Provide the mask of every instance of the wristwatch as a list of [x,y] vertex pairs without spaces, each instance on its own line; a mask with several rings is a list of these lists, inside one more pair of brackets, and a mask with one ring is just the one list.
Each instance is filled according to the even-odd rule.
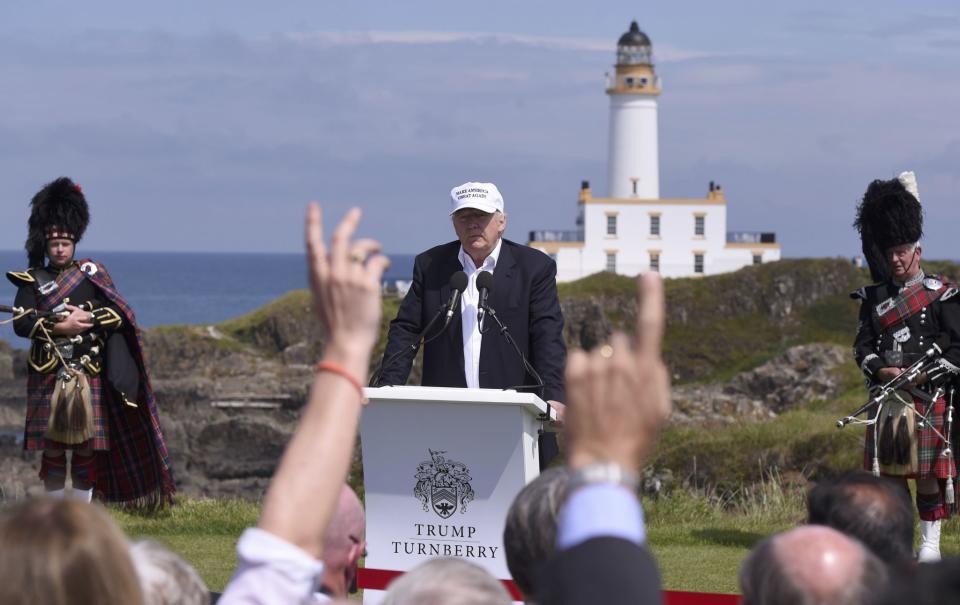
[[574,471],[570,479],[570,491],[588,485],[602,483],[620,485],[634,492],[636,491],[639,485],[639,479],[637,475],[616,463],[596,463],[590,464]]

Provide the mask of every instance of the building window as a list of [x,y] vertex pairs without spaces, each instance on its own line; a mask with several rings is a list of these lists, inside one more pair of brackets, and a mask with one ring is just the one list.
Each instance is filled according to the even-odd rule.
[[696,253],[694,256],[694,274],[704,274],[704,255],[701,253]]
[[760,254],[754,254],[753,257],[753,264],[756,265],[762,264],[762,255]]
[[705,235],[705,216],[699,215],[695,217],[695,236],[699,236],[701,237]]
[[650,253],[650,261],[649,268],[651,271],[660,272],[660,257],[659,253]]
[[638,183],[639,179],[635,177],[634,177],[629,180],[631,180],[632,188],[632,194],[635,198],[638,194]]
[[606,232],[608,236],[617,236],[617,215],[607,215]]
[[650,215],[650,236],[660,236],[660,215]]
[[606,255],[606,266],[605,270],[609,272],[616,272],[616,259],[617,255],[616,252],[608,252]]

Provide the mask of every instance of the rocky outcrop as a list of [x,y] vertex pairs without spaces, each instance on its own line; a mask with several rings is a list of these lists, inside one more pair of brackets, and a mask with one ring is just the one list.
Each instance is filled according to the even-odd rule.
[[840,364],[849,362],[845,348],[837,345],[814,344],[793,347],[770,361],[752,370],[738,374],[727,384],[689,385],[675,386],[673,390],[674,413],[670,421],[682,424],[701,424],[730,423],[747,419],[758,421],[772,419],[779,414],[803,404],[836,396],[844,389],[843,381],[835,370]]

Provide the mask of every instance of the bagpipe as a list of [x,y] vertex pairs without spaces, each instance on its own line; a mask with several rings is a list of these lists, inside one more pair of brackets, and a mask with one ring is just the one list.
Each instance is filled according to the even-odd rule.
[[13,315],[13,318],[2,323],[4,323],[18,319],[27,316],[31,316],[39,318],[48,318],[58,320],[64,319],[69,315],[69,311],[63,310],[43,311],[21,307],[4,305],[0,304],[0,313],[9,313]]
[[[851,414],[837,421],[836,426],[841,429],[850,424],[874,426],[871,472],[876,476],[880,476],[879,455],[879,421],[884,407],[891,398],[895,399],[905,407],[913,411],[918,419],[916,423],[917,428],[929,428],[944,445],[940,455],[947,458],[953,455],[951,438],[953,421],[955,386],[951,384],[954,377],[952,373],[941,361],[943,347],[939,344],[933,344],[917,361],[905,368],[896,376],[884,384],[871,387],[871,398],[863,405]],[[944,430],[941,434],[931,417],[935,408],[934,403],[947,394]],[[953,480],[947,480],[946,498],[947,504],[954,504]],[[916,381],[925,376],[925,383],[932,388],[932,395],[915,388]],[[919,413],[913,401],[914,397],[930,404],[924,414]],[[867,419],[860,419],[856,417],[876,409],[876,413]],[[911,399],[907,400],[899,395],[900,390],[911,394]]]

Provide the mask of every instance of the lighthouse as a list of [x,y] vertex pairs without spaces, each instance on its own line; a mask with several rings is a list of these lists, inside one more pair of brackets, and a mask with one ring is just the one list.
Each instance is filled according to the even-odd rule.
[[652,45],[648,36],[639,29],[637,22],[633,20],[628,31],[619,38],[617,45],[617,60],[614,73],[608,77],[606,94],[610,97],[608,172],[608,197],[615,198],[659,199],[658,132],[658,97],[661,92],[660,81],[654,70],[652,58]]
[[777,261],[782,254],[774,232],[728,230],[726,191],[716,181],[704,179],[706,196],[660,198],[659,185],[658,134],[658,100],[662,84],[654,71],[651,39],[633,22],[617,42],[615,71],[606,77],[606,93],[610,99],[607,197],[595,197],[589,181],[583,180],[577,196],[576,230],[544,229],[531,231],[527,244],[544,252],[556,261],[558,281],[574,280],[601,271],[633,276],[646,271],[656,271],[667,277],[696,277],[738,270],[745,266]]

